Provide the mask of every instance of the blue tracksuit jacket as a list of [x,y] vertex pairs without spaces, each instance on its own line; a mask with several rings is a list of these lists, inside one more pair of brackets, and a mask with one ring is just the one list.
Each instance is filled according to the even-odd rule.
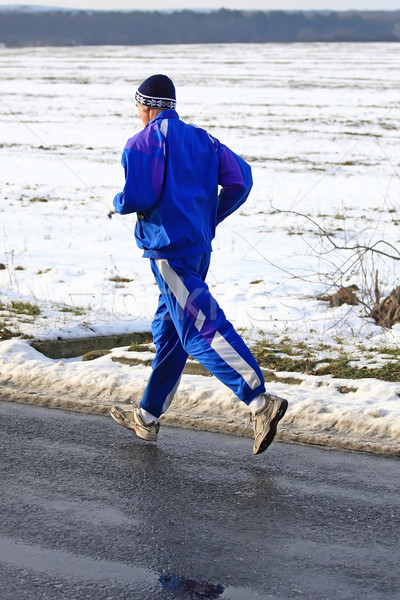
[[216,226],[245,201],[252,187],[251,168],[246,162],[204,130],[181,121],[175,110],[164,110],[141,131],[128,140],[122,155],[122,164],[125,170],[125,185],[123,190],[114,197],[114,207],[119,214],[138,213],[135,235],[138,246],[144,250],[143,256],[151,258],[175,258],[198,255],[211,251],[211,242],[215,235]]

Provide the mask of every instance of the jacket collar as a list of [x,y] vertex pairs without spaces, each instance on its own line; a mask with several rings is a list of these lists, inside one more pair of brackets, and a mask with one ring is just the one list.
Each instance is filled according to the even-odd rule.
[[150,123],[154,122],[158,120],[161,120],[165,118],[179,118],[179,116],[177,112],[173,109],[165,109],[154,118]]

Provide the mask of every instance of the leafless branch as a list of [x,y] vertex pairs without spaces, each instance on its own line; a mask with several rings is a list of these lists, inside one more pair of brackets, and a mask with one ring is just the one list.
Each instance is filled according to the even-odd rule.
[[[285,210],[274,208],[274,210],[281,213],[290,214],[304,219],[313,224],[316,228],[322,237],[326,239],[331,244],[332,250],[338,250],[354,252],[371,252],[390,259],[393,260],[400,261],[400,251],[392,244],[382,239],[378,240],[370,245],[361,244],[357,243],[353,245],[346,243],[342,245],[336,243],[331,234],[314,219],[308,215],[292,210]],[[381,244],[393,250],[393,253],[379,249],[378,246]]]

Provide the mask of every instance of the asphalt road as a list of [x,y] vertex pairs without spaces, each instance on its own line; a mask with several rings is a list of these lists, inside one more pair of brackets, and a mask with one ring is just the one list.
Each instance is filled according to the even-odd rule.
[[141,441],[106,417],[4,403],[0,405],[1,486],[0,491],[0,600],[173,600],[253,600],[257,598],[335,600],[395,600],[400,598],[400,459],[275,443],[263,455],[253,458],[251,439],[162,427],[157,446]]

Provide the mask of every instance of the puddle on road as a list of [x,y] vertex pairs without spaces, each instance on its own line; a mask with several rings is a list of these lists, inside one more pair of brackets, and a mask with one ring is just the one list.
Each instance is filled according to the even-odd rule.
[[225,587],[221,584],[197,581],[193,579],[167,574],[158,574],[144,568],[123,563],[93,559],[79,555],[74,555],[65,551],[44,548],[37,545],[0,538],[0,563],[11,565],[19,569],[26,569],[34,573],[39,573],[53,577],[65,577],[70,581],[79,578],[93,583],[106,581],[126,585],[135,585],[135,590],[143,592],[146,596],[156,600],[199,600],[258,600],[262,597],[248,589],[230,587]]

